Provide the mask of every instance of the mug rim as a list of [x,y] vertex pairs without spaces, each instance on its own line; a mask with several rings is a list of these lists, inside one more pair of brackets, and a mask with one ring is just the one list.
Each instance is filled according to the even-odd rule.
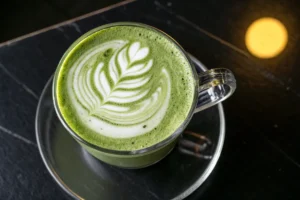
[[[193,64],[193,63],[185,50],[181,46],[178,42],[169,35],[161,30],[155,27],[146,24],[134,22],[116,22],[99,26],[89,31],[81,36],[71,44],[71,45],[65,52],[59,62],[55,71],[53,79],[52,90],[52,96],[55,110],[58,117],[60,121],[66,129],[78,142],[83,144],[91,148],[105,153],[119,155],[135,155],[146,154],[160,149],[169,144],[177,138],[184,130],[190,121],[194,113],[197,104],[198,96],[199,79],[197,77],[197,73]],[[118,150],[110,149],[98,146],[89,142],[80,136],[74,131],[72,129],[65,120],[59,108],[56,95],[57,81],[58,75],[63,62],[68,55],[74,48],[80,42],[89,36],[101,30],[116,26],[131,26],[144,28],[152,30],[161,35],[174,44],[185,57],[189,64],[194,76],[195,85],[194,94],[194,98],[186,119],[182,123],[173,133],[163,140],[157,143],[147,147],[141,149],[135,150]]]

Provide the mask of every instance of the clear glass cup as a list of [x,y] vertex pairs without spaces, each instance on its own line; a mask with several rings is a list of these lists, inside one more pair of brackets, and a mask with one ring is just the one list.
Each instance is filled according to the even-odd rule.
[[[56,112],[61,122],[74,139],[93,156],[106,163],[123,168],[140,168],[149,166],[163,159],[174,147],[180,135],[184,130],[190,121],[194,113],[198,112],[214,105],[224,100],[233,94],[236,88],[236,83],[234,75],[230,70],[223,68],[217,68],[209,70],[203,73],[197,73],[193,64],[186,52],[174,39],[162,31],[148,25],[138,23],[126,22],[121,22],[117,23],[113,23],[101,26],[90,31],[83,35],[72,44],[62,57],[60,63],[59,63],[54,76],[53,87],[53,101]],[[70,51],[81,41],[90,35],[100,30],[114,26],[133,26],[148,29],[155,31],[172,42],[181,50],[182,54],[186,57],[193,72],[195,81],[197,83],[194,89],[195,97],[189,112],[184,122],[178,127],[176,131],[167,138],[152,146],[137,150],[129,151],[122,151],[103,148],[90,143],[85,140],[75,133],[69,126],[64,119],[59,109],[57,101],[56,92],[57,77],[62,63]]]

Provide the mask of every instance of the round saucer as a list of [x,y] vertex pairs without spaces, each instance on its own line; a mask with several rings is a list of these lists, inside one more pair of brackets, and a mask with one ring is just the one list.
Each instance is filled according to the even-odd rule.
[[[53,106],[52,95],[52,76],[43,91],[38,104],[36,116],[36,134],[39,150],[46,167],[54,179],[61,188],[72,197],[76,199],[128,199],[133,200],[182,199],[188,196],[200,186],[210,174],[214,168],[220,155],[223,145],[225,133],[225,120],[222,105],[220,104],[195,114],[179,141],[177,146],[166,158],[154,165],[143,169],[131,170],[114,167],[104,163],[98,160],[86,152],[72,137],[64,128],[57,117]],[[194,57],[190,56],[198,71],[206,71],[205,66]]]

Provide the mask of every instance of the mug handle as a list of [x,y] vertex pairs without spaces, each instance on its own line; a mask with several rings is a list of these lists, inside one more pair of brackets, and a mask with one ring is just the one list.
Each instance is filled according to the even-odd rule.
[[198,98],[198,102],[195,110],[194,113],[201,111],[214,105],[222,101],[223,101],[233,94],[236,88],[236,82],[235,78],[233,74],[229,69],[221,68],[216,68],[204,72],[198,73],[199,81]]

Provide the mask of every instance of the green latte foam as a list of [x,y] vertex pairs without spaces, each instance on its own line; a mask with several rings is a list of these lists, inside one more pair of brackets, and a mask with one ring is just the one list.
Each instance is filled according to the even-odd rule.
[[67,54],[61,62],[57,76],[56,95],[59,109],[66,122],[74,132],[85,140],[93,144],[104,148],[118,150],[136,150],[151,146],[167,138],[184,122],[191,108],[194,96],[195,83],[193,73],[186,58],[174,43],[158,32],[145,28],[130,26],[116,26],[96,31],[76,44]]

